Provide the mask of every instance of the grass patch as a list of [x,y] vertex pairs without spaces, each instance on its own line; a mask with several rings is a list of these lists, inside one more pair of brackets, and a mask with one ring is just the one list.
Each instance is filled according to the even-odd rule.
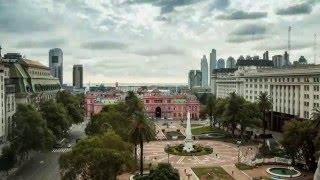
[[192,169],[196,175],[197,175],[199,179],[214,180],[234,180],[223,168],[219,167],[202,167],[198,168],[192,168]]
[[195,128],[191,128],[193,129],[191,130],[193,135],[201,135],[201,134],[213,132],[214,129],[212,127],[208,126],[204,126],[204,127]]
[[255,168],[252,166],[250,166],[243,163],[236,163],[235,166],[240,170],[249,170]]

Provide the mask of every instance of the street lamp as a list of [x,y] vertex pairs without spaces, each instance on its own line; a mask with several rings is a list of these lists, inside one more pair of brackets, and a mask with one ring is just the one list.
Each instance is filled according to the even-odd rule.
[[170,145],[168,143],[166,146],[168,158],[168,165],[170,163],[169,160],[169,151]]
[[237,141],[238,153],[238,164],[240,161],[240,149],[241,141],[239,140]]

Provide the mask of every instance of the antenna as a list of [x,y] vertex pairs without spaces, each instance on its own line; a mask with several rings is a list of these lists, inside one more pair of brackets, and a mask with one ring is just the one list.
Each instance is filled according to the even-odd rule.
[[317,52],[317,35],[315,32],[314,37],[314,64],[316,64]]
[[291,44],[291,26],[289,26],[288,29],[288,52],[290,56]]

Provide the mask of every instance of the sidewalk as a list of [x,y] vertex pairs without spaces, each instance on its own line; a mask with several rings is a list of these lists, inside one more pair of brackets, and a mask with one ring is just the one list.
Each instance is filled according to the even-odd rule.
[[236,180],[251,180],[251,177],[246,174],[242,171],[240,171],[237,167],[236,169],[235,165],[223,165],[225,166],[221,166],[224,170]]
[[184,168],[177,168],[179,172],[180,178],[180,180],[199,180],[197,176],[195,175],[190,167],[186,167]]

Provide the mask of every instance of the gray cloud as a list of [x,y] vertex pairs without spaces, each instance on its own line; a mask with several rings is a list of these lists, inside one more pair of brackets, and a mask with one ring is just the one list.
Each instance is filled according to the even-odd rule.
[[309,14],[312,10],[312,3],[310,2],[304,2],[306,3],[297,4],[292,6],[286,7],[288,8],[283,8],[276,10],[276,14],[279,15],[292,15]]
[[217,16],[217,19],[226,20],[236,20],[253,19],[257,19],[267,17],[267,12],[245,12],[241,10],[236,10],[238,11],[235,11],[230,14],[225,14]]
[[154,6],[160,7],[161,9],[161,14],[171,13],[171,12],[175,10],[176,7],[185,6],[186,6],[197,3],[203,0],[129,0],[125,3],[132,4],[137,4],[146,3],[151,4]]
[[233,43],[242,43],[247,42],[260,40],[265,39],[265,36],[261,35],[252,36],[248,35],[246,36],[230,36],[227,40],[226,42]]
[[52,39],[48,40],[37,40],[39,41],[31,40],[27,40],[21,41],[17,43],[16,43],[15,47],[18,48],[26,49],[29,48],[49,48],[60,47],[66,43],[64,39]]
[[228,6],[229,8],[230,2],[229,0],[214,0],[214,2],[209,5],[209,11],[215,10],[215,9],[219,10],[223,10],[227,8]]
[[185,52],[179,49],[177,49],[173,47],[165,47],[167,48],[151,49],[145,49],[134,51],[133,53],[138,55],[147,56],[153,56],[170,55],[181,55],[185,54]]
[[15,0],[11,1],[1,1],[0,10],[0,31],[3,31],[13,33],[22,33],[35,32],[52,30],[55,28],[50,20],[50,16],[47,10],[43,8],[39,7],[34,7],[32,3],[27,3],[20,0]]
[[105,40],[107,41],[95,41],[82,43],[81,46],[82,48],[94,50],[103,50],[108,49],[112,50],[121,49],[125,49],[127,48],[127,44],[120,42],[111,41]]
[[[287,48],[287,44],[285,43],[264,43],[252,48],[255,50],[286,50]],[[309,48],[313,46],[313,44],[309,42],[292,42],[291,49],[292,50],[299,50]],[[282,41],[285,42],[285,40]]]
[[241,26],[234,30],[230,35],[235,35],[239,36],[246,35],[259,35],[264,34],[268,31],[267,30],[266,26],[257,24],[245,24]]

